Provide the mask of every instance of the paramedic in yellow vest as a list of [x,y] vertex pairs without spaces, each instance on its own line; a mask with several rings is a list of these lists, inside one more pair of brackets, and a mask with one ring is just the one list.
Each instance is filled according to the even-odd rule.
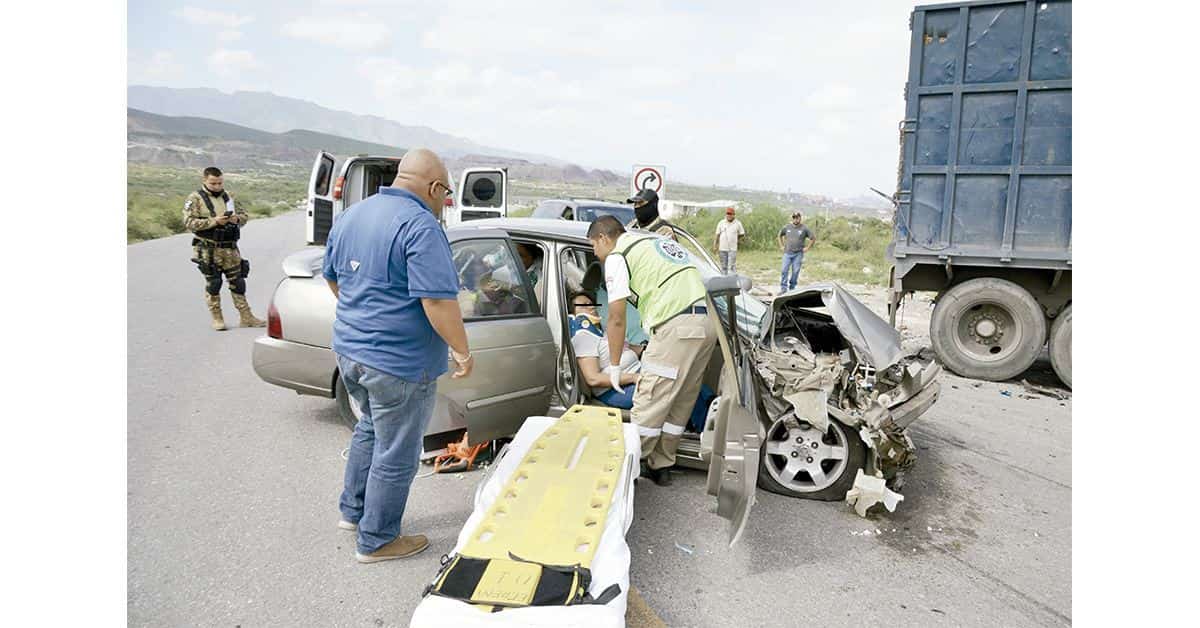
[[[641,357],[641,376],[635,390],[631,414],[641,436],[642,474],[662,487],[671,483],[668,468],[674,465],[679,441],[692,411],[708,362],[717,339],[714,323],[707,315],[705,303],[706,292],[699,272],[685,249],[674,240],[653,234],[627,232],[617,219],[607,215],[594,221],[586,234],[603,264],[609,305],[605,329],[611,355],[621,355],[626,335],[626,300],[635,305],[650,339]],[[606,373],[614,390],[621,392],[619,367],[609,367]]]

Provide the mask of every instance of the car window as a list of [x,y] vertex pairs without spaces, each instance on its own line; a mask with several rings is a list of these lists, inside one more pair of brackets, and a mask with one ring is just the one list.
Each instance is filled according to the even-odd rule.
[[[738,313],[738,326],[742,334],[752,337],[759,337],[769,307],[757,298],[744,292],[736,298]],[[695,238],[689,233],[677,227],[675,231],[679,243],[685,247],[691,255],[693,261],[704,280],[721,274],[714,264],[712,259]],[[718,299],[715,303],[723,322],[727,320],[726,299]]]
[[607,205],[594,205],[590,206],[580,206],[578,209],[579,214],[578,219],[587,222],[591,222],[603,216],[613,216],[624,225],[633,220],[635,215],[631,207]]
[[531,217],[536,218],[549,218],[554,219],[560,217],[560,213],[565,204],[559,201],[540,201],[533,212]]
[[464,320],[516,316],[536,314],[538,309],[524,270],[509,242],[501,239],[482,239],[456,242],[452,244],[453,259],[460,285],[458,300]]
[[527,240],[513,240],[518,252],[518,259],[533,289],[538,306],[537,310],[541,311],[541,305],[545,299],[545,283],[542,279],[545,275],[545,265],[546,253],[542,245],[536,242]]

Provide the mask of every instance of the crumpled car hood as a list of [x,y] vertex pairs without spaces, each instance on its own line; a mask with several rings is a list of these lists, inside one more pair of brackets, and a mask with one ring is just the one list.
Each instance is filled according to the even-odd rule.
[[[892,366],[904,356],[899,332],[843,288],[833,283],[816,283],[778,297],[771,301],[770,315],[774,316],[781,306],[786,304],[809,308],[824,306],[843,336],[863,360],[878,370],[884,370]],[[770,327],[765,323],[762,328],[763,340]]]
[[[934,381],[942,368],[931,359],[902,350],[900,334],[855,297],[835,283],[817,283],[775,298],[768,304],[757,331],[760,336],[750,349],[754,358],[756,375],[764,393],[760,399],[769,416],[783,419],[790,427],[801,421],[825,432],[832,416],[862,440],[869,450],[867,469],[859,471],[845,499],[864,517],[872,506],[880,503],[891,512],[904,497],[896,492],[902,486],[904,474],[916,462],[916,448],[904,429],[936,399],[940,386]],[[832,324],[848,349],[835,350],[820,335],[819,326]],[[812,336],[797,330],[794,312],[808,310]]]

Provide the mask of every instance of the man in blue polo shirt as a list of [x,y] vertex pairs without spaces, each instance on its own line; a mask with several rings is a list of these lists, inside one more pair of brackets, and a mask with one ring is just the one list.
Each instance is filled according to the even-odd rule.
[[467,377],[474,368],[456,295],[459,287],[448,241],[437,217],[451,192],[447,170],[440,159],[428,149],[412,149],[401,159],[395,181],[377,194],[348,208],[338,219],[328,237],[322,272],[337,300],[332,344],[347,393],[356,401],[362,412],[352,437],[339,506],[342,517],[338,527],[358,532],[356,559],[368,563],[412,556],[428,547],[425,535],[401,535],[401,522],[436,397],[436,379],[448,370],[447,348],[457,367],[452,378]]

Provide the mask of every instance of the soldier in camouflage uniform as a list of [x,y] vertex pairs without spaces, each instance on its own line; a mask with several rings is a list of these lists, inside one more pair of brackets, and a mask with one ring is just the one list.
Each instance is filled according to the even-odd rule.
[[222,172],[216,166],[204,169],[203,186],[188,196],[183,207],[185,227],[194,234],[192,261],[197,264],[206,281],[205,296],[212,318],[212,329],[219,331],[226,329],[221,308],[220,290],[223,276],[228,282],[233,301],[240,315],[240,327],[263,327],[266,323],[254,316],[245,297],[245,279],[249,272],[249,262],[241,257],[237,244],[240,234],[240,227],[248,221],[248,215],[224,189]]
[[658,204],[659,197],[655,191],[647,188],[641,190],[634,196],[625,201],[634,205],[635,219],[624,226],[628,230],[639,229],[653,232],[657,234],[674,240],[678,240],[674,231],[674,226],[659,215]]

